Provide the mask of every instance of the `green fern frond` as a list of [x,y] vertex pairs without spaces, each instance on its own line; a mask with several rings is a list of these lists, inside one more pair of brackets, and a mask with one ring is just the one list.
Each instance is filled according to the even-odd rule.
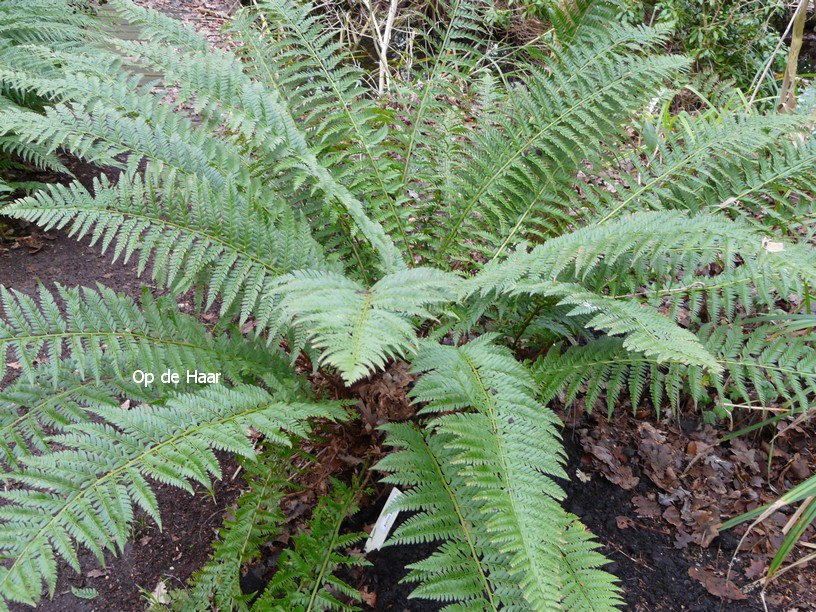
[[0,599],[34,605],[40,600],[39,587],[44,584],[52,596],[56,585],[57,556],[66,561],[76,572],[80,570],[76,549],[79,544],[93,552],[101,564],[105,553],[123,549],[134,517],[134,506],[138,506],[161,525],[155,496],[146,478],[192,491],[192,481],[210,487],[211,477],[221,478],[219,463],[211,448],[231,452],[252,460],[256,450],[247,438],[250,426],[265,435],[270,442],[289,445],[289,435],[304,436],[307,432],[306,420],[313,417],[342,418],[343,413],[336,404],[280,403],[259,387],[241,386],[229,389],[214,386],[169,400],[163,405],[142,405],[130,410],[97,405],[92,411],[106,422],[80,423],[49,439],[66,449],[25,459],[25,468],[4,477],[23,486],[1,494],[8,503],[0,509],[0,553],[14,561],[0,570]]
[[170,18],[160,12],[143,7],[127,0],[107,0],[106,3],[116,10],[119,15],[128,23],[139,28],[142,35],[151,37],[159,42],[165,42],[182,47],[204,52],[208,51],[211,47],[205,36],[193,29],[185,26],[180,20]]
[[812,399],[816,386],[816,350],[802,337],[782,333],[774,326],[764,325],[753,330],[745,329],[742,321],[738,320],[730,326],[705,325],[698,333],[723,364],[725,377],[713,381],[721,399],[728,397],[728,392],[733,389],[747,405],[771,406],[778,402],[806,411],[812,404]]
[[494,559],[488,556],[486,548],[489,537],[469,500],[466,481],[457,472],[455,464],[456,453],[445,444],[451,441],[444,436],[421,431],[413,425],[392,423],[381,427],[388,434],[387,443],[396,449],[378,463],[376,469],[389,474],[382,481],[412,487],[392,504],[393,511],[416,512],[402,523],[388,540],[387,545],[406,545],[429,542],[443,542],[429,558],[411,565],[406,581],[420,583],[410,596],[445,602],[456,602],[468,609],[497,610],[500,602],[520,602],[523,597],[517,585],[511,581],[502,581],[493,576],[494,572],[501,572],[501,561],[509,562],[508,558],[500,554]]
[[300,268],[331,269],[319,245],[311,238],[308,225],[285,208],[276,223],[258,212],[258,205],[230,183],[217,190],[204,180],[149,170],[146,174],[123,175],[113,186],[103,177],[90,192],[77,183],[67,186],[54,186],[31,197],[17,201],[2,210],[4,214],[38,223],[47,229],[69,226],[71,235],[80,238],[90,235],[92,244],[99,242],[103,253],[113,246],[113,262],[121,257],[126,262],[138,251],[138,274],[150,263],[153,277],[162,286],[172,286],[178,294],[203,278],[208,291],[207,308],[220,296],[222,315],[237,301],[242,322],[259,308],[259,301],[275,277]]
[[439,13],[428,19],[427,28],[434,34],[426,39],[430,46],[427,65],[431,68],[419,72],[415,80],[419,83],[419,87],[406,83],[405,105],[411,110],[411,128],[404,140],[403,164],[400,182],[402,189],[406,188],[414,173],[414,161],[421,146],[433,146],[434,129],[432,117],[439,115],[439,109],[444,107],[439,98],[449,81],[449,75],[455,77],[466,77],[468,69],[473,65],[473,43],[482,39],[482,20],[477,3],[467,0],[449,0],[434,5]]
[[580,43],[590,41],[599,36],[603,36],[619,17],[619,8],[614,1],[606,0],[571,0],[568,5],[558,2],[545,3],[543,8],[548,20],[552,25],[557,43],[563,46],[571,44],[576,47],[580,47]]
[[622,174],[613,191],[586,186],[583,194],[593,205],[588,220],[606,224],[618,215],[629,212],[652,209],[657,210],[670,207],[669,202],[682,198],[688,201],[693,190],[699,189],[699,182],[714,183],[723,171],[744,159],[749,159],[806,130],[802,117],[782,115],[745,116],[741,114],[723,114],[716,122],[689,119],[683,123],[685,129],[658,143],[658,149],[645,161],[640,157],[641,151],[634,152],[626,157],[626,163],[633,164],[633,170]]
[[293,537],[293,547],[284,551],[278,559],[278,568],[262,595],[254,604],[251,609],[261,611],[273,609],[314,611],[333,610],[352,610],[356,608],[341,601],[338,597],[342,595],[353,601],[360,601],[359,592],[333,574],[341,567],[368,565],[363,558],[339,552],[363,540],[365,533],[341,533],[341,527],[345,519],[357,512],[357,500],[360,492],[358,481],[349,486],[333,479],[331,492],[320,498],[306,529]]
[[459,281],[457,276],[429,268],[416,268],[385,276],[369,289],[354,281],[338,275],[313,271],[296,272],[280,279],[267,298],[278,303],[276,316],[279,323],[289,323],[305,329],[314,346],[321,351],[320,361],[338,368],[346,382],[350,384],[368,375],[372,370],[382,367],[389,358],[403,356],[416,348],[417,340],[413,318],[427,319],[434,315],[428,308],[451,301]]
[[783,402],[805,410],[809,405],[808,399],[816,390],[816,351],[806,342],[794,336],[779,333],[773,326],[764,326],[747,333],[739,320],[729,326],[704,325],[697,334],[702,344],[718,363],[722,373],[717,377],[694,365],[688,366],[675,363],[664,365],[643,354],[627,350],[621,339],[608,337],[595,339],[588,343],[563,349],[563,344],[556,344],[534,364],[533,370],[542,401],[546,403],[557,397],[568,404],[583,395],[587,409],[592,410],[605,395],[607,409],[610,414],[628,388],[632,409],[639,407],[647,389],[654,407],[660,412],[665,397],[676,414],[680,409],[680,394],[685,392],[695,405],[704,405],[715,392],[722,407],[730,403],[734,393],[748,406],[771,407]]
[[45,45],[58,45],[68,43],[86,43],[99,29],[98,22],[69,3],[62,0],[4,0],[0,10],[0,39],[16,45],[30,44]]
[[[414,261],[407,228],[409,212],[395,197],[400,187],[396,184],[397,168],[382,142],[387,130],[383,121],[388,115],[375,105],[362,86],[364,74],[353,62],[347,50],[339,44],[332,30],[322,23],[322,10],[309,3],[300,5],[281,0],[264,0],[257,3],[252,18],[268,33],[263,58],[272,63],[276,76],[272,85],[301,104],[292,108],[293,115],[311,131],[312,142],[318,142],[353,194],[364,194],[371,200],[366,204],[374,214],[383,209],[389,212],[380,220],[387,230],[399,235],[410,261]],[[270,79],[269,74],[261,74],[262,78]]]
[[89,411],[98,406],[120,407],[122,397],[131,402],[156,402],[157,396],[144,388],[112,375],[99,380],[84,379],[76,373],[77,368],[70,360],[58,366],[61,371],[57,375],[59,383],[55,388],[52,382],[53,370],[50,365],[37,366],[33,384],[27,377],[18,378],[0,392],[0,454],[3,462],[14,467],[19,467],[19,458],[50,451],[46,431],[59,431],[70,425],[87,421],[89,417]]
[[[644,294],[656,303],[667,299],[670,306],[689,299],[692,312],[697,312],[705,295],[713,300],[709,305],[713,318],[719,318],[721,310],[731,319],[738,297],[750,311],[758,304],[772,305],[780,294],[803,293],[805,283],[813,287],[816,280],[813,253],[806,248],[782,242],[777,250],[768,247],[767,237],[742,221],[734,221],[712,214],[687,215],[675,211],[634,213],[603,225],[590,225],[546,242],[529,250],[521,249],[502,261],[495,260],[486,265],[480,273],[463,284],[464,295],[481,295],[511,293],[521,286],[539,282],[576,282],[590,288],[599,287],[621,300]],[[700,273],[704,267],[718,265],[723,271],[708,278]],[[725,309],[721,309],[724,299],[731,305]],[[736,294],[724,291],[735,287]]]
[[603,331],[611,335],[624,335],[624,348],[653,357],[659,362],[676,362],[689,365],[699,365],[718,373],[721,367],[714,358],[691,332],[680,327],[655,309],[632,300],[618,300],[587,291],[578,285],[545,282],[522,284],[510,295],[515,296],[531,295],[558,298],[558,306],[569,305],[573,307],[566,316],[591,315],[584,325],[588,328]]
[[[520,607],[519,590],[531,609],[552,609],[568,598],[577,603],[581,587],[574,582],[583,570],[590,571],[598,564],[598,554],[574,541],[574,553],[562,559],[560,551],[570,521],[558,503],[564,494],[552,478],[563,477],[563,453],[558,438],[556,416],[536,402],[531,374],[507,349],[496,346],[488,334],[460,347],[425,346],[414,361],[414,368],[423,373],[411,394],[418,401],[427,403],[422,413],[443,413],[431,420],[431,432],[422,443],[410,429],[391,426],[396,446],[405,448],[395,456],[386,458],[380,467],[392,473],[388,480],[411,487],[406,496],[395,502],[397,508],[422,510],[396,532],[394,538],[424,538],[447,541],[429,560],[415,565],[412,579],[423,581],[419,592],[443,601],[466,601],[478,610],[502,606]],[[596,578],[589,582],[585,603],[601,601],[610,608],[620,601],[611,579]],[[440,576],[461,576],[455,586]],[[444,594],[439,585],[447,584],[452,590]],[[414,472],[415,459],[423,469]]]
[[816,171],[816,140],[810,138],[804,142],[775,142],[759,155],[722,160],[720,165],[708,169],[706,173],[686,175],[683,181],[671,184],[663,201],[666,207],[692,210],[724,211],[733,218],[742,218],[765,230],[777,228],[795,237],[795,227],[807,222],[811,214],[807,204],[816,185],[813,178]]
[[[274,352],[248,360],[240,354],[252,348],[241,346],[226,336],[215,337],[197,320],[180,312],[176,304],[168,299],[155,300],[149,293],[145,293],[140,306],[130,298],[101,286],[98,291],[57,288],[65,309],[64,316],[53,295],[41,285],[39,292],[39,304],[30,296],[0,287],[0,304],[6,316],[0,320],[0,372],[6,372],[9,349],[22,375],[32,384],[45,382],[49,377],[52,386],[56,386],[65,370],[62,366],[63,358],[73,355],[76,371],[83,380],[88,376],[99,382],[105,373],[115,374],[118,378],[129,380],[133,371],[138,369],[160,373],[169,367],[182,372],[188,368],[224,373],[227,379],[240,380],[242,370],[258,374],[276,358]],[[43,367],[36,362],[46,362]]]
[[566,610],[589,611],[605,610],[622,606],[623,602],[615,577],[600,568],[609,562],[598,550],[601,546],[576,516],[566,513],[562,526],[559,550],[561,555],[560,567],[562,574],[562,608]]
[[[174,27],[166,23],[174,20],[158,15],[143,16],[144,8],[137,11],[142,17],[131,15],[132,11],[124,8],[127,3],[116,0],[115,5],[121,8],[143,28],[143,34],[155,38],[155,43],[135,43],[121,46],[156,65],[170,78],[179,82],[183,91],[203,95],[206,103],[223,106],[231,112],[224,115],[228,120],[231,113],[237,116],[231,120],[247,124],[259,124],[271,131],[284,147],[276,151],[275,170],[286,169],[296,174],[289,180],[291,185],[301,186],[306,182],[312,191],[317,190],[322,193],[322,201],[330,208],[338,208],[353,219],[355,226],[376,251],[384,272],[392,272],[405,267],[402,256],[380,223],[368,215],[364,205],[335,174],[336,170],[328,165],[330,158],[325,161],[318,157],[319,147],[310,145],[305,131],[297,125],[281,92],[264,87],[253,81],[244,73],[240,59],[228,52],[220,51],[213,53],[220,60],[211,64],[223,70],[232,66],[229,79],[210,79],[207,74],[193,68],[196,58],[209,65],[212,59],[196,42],[174,32]],[[175,54],[168,54],[168,47],[160,42],[181,44],[187,53],[180,58]],[[360,261],[363,274],[366,270]]]
[[677,75],[686,66],[684,59],[660,57],[639,58],[611,52],[575,72],[575,63],[581,63],[582,57],[564,58],[544,71],[532,71],[526,88],[511,92],[504,117],[500,118],[498,128],[488,128],[473,135],[473,153],[461,166],[458,191],[463,195],[451,207],[451,218],[440,231],[440,243],[434,254],[434,260],[440,263],[448,252],[463,257],[475,248],[469,242],[459,245],[459,236],[477,235],[489,245],[488,256],[507,247],[489,236],[498,234],[507,240],[512,240],[522,228],[534,227],[536,213],[545,218],[561,206],[583,161],[597,162],[602,154],[599,143],[613,143],[621,134],[620,126],[635,109],[646,103],[660,83]]
[[43,115],[29,111],[16,111],[12,109],[0,111],[0,122],[29,142],[45,148],[49,152],[62,148],[78,157],[95,164],[121,168],[124,164],[117,157],[130,153],[127,164],[134,170],[143,158],[185,174],[193,174],[209,180],[216,188],[226,184],[225,169],[240,166],[240,159],[226,147],[216,146],[205,137],[206,132],[179,117],[170,121],[170,108],[143,118],[144,107],[139,108],[135,117],[128,111],[91,101],[85,108],[61,103],[46,109]]
[[236,502],[236,508],[219,533],[218,539],[214,542],[212,558],[191,578],[191,588],[182,592],[180,600],[172,608],[184,611],[197,612],[214,606],[219,610],[249,610],[248,602],[253,595],[243,593],[239,582],[243,565],[260,556],[260,546],[284,524],[285,520],[279,507],[286,482],[279,468],[286,464],[286,457],[280,450],[267,451],[252,461],[240,461],[249,488]]
[[[178,312],[179,322],[162,321],[164,338],[186,339],[188,346],[181,350],[177,343],[164,344],[158,340],[141,349],[131,357],[103,353],[97,377],[80,374],[81,368],[72,357],[56,363],[38,363],[34,366],[33,379],[26,375],[11,382],[0,393],[0,456],[6,464],[17,467],[19,458],[50,450],[47,440],[48,432],[62,431],[69,425],[87,421],[94,406],[123,406],[123,399],[130,404],[157,402],[171,392],[176,393],[201,387],[198,383],[187,378],[187,371],[219,372],[223,381],[235,384],[261,380],[282,399],[302,397],[307,388],[290,368],[288,359],[282,351],[270,350],[262,340],[250,340],[240,335],[210,335],[204,327]],[[155,380],[148,386],[132,382],[130,367],[153,373]],[[155,324],[156,309],[148,299],[145,303],[145,317]],[[168,370],[179,375],[179,382],[166,384],[161,379],[161,374]],[[157,305],[160,310],[166,303],[162,300]],[[199,342],[197,346],[189,345],[193,341]],[[133,305],[124,300],[121,305]]]

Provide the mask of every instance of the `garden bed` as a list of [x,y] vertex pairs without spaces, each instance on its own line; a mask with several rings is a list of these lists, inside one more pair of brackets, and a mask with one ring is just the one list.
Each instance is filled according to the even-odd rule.
[[[720,534],[717,529],[725,519],[771,501],[815,472],[816,458],[810,451],[816,436],[811,423],[775,432],[781,435],[772,442],[770,427],[732,441],[723,440],[727,424],[723,421],[715,428],[704,423],[701,412],[690,405],[680,414],[662,417],[642,408],[632,417],[624,402],[609,419],[588,413],[580,401],[561,412],[567,457],[566,509],[575,514],[599,540],[602,552],[611,562],[606,568],[618,578],[630,610],[782,610],[813,604],[816,573],[810,566],[797,567],[761,593],[758,583],[780,543],[790,510],[751,534],[737,551],[744,528]],[[160,484],[156,489],[164,526],[162,531],[146,516],[137,514],[130,540],[119,557],[107,556],[105,566],[100,568],[89,551],[81,548],[82,575],[76,575],[63,560],[54,598],[39,605],[41,610],[140,610],[151,593],[161,598],[167,589],[184,588],[190,576],[208,560],[212,551],[210,544],[246,486],[234,461],[222,456],[223,479],[217,482],[211,495],[197,486],[194,495]],[[279,554],[291,544],[291,536],[304,528],[317,501],[329,494],[331,477],[347,483],[385,455],[384,435],[376,428],[385,423],[415,420],[416,408],[407,397],[417,379],[406,363],[390,361],[378,373],[347,386],[333,369],[314,372],[305,356],[296,363],[322,397],[351,401],[353,420],[340,425],[321,422],[320,440],[304,442],[303,450],[317,458],[295,481],[301,488],[287,496],[283,509],[287,522],[280,536],[271,538],[245,570],[240,583],[246,593],[259,591],[275,575]],[[134,262],[113,264],[86,240],[76,242],[63,230],[44,230],[34,225],[22,225],[13,238],[0,243],[0,284],[34,297],[38,284],[94,287],[97,282],[134,298],[156,289],[148,275],[137,276]],[[341,569],[339,576],[359,592],[362,607],[374,610],[435,610],[437,604],[407,599],[414,586],[402,583],[408,565],[429,556],[434,545],[391,546],[365,556],[372,566]],[[236,3],[208,3],[179,0],[143,0],[147,4],[194,25],[215,44],[225,44],[217,30]],[[369,532],[391,490],[372,473],[358,513],[343,522],[342,532]],[[89,188],[100,169],[68,160],[70,169]],[[181,312],[192,313],[191,300],[188,293],[177,298]],[[95,589],[98,596],[83,601],[73,589]],[[15,377],[15,366],[0,382],[1,390]],[[345,553],[363,557],[361,542]],[[218,317],[209,312],[201,317],[208,323]]]
[[[705,578],[711,577],[714,591],[721,587],[738,540],[730,532],[713,539],[705,549],[692,542],[677,548],[678,528],[661,517],[666,508],[643,517],[643,499],[656,499],[665,492],[656,487],[641,457],[621,464],[614,457],[633,456],[632,441],[638,437],[638,424],[654,422],[618,414],[612,422],[583,416],[563,432],[569,457],[566,508],[580,517],[603,545],[603,553],[613,562],[608,568],[620,579],[628,605],[635,610],[711,610],[723,606],[735,610],[763,610],[756,591],[742,599],[719,598],[704,588]],[[194,496],[170,487],[160,487],[159,498],[164,526],[162,533],[148,518],[120,558],[110,557],[106,568],[99,568],[88,551],[82,557],[85,574],[77,577],[66,566],[53,601],[42,604],[42,610],[139,610],[144,603],[143,591],[150,593],[161,580],[171,588],[182,587],[189,576],[208,559],[211,539],[243,487],[242,479],[232,479],[235,464],[224,464],[225,480],[216,484],[214,500],[201,490]],[[137,298],[150,278],[137,276],[132,265],[110,265],[109,259],[83,242],[74,241],[63,232],[44,232],[32,227],[25,239],[0,247],[0,269],[3,285],[34,295],[37,283],[90,286],[98,282]],[[367,556],[374,566],[348,571],[346,578],[376,610],[433,610],[433,603],[406,600],[412,586],[398,583],[407,572],[405,565],[425,558],[433,546],[388,547]],[[389,415],[397,420],[408,417],[404,395],[412,381],[403,379],[394,395],[368,388],[361,390],[374,421],[359,418],[337,435],[348,438],[321,468],[322,476],[313,478],[312,485],[330,475],[350,478],[351,465],[334,459],[368,436],[379,415]],[[807,567],[780,581],[769,593],[767,609],[781,609],[812,600],[816,575]],[[346,530],[371,530],[390,489],[374,484],[374,493],[364,499],[360,512],[345,523]],[[275,572],[274,557],[279,548],[273,543],[267,550],[267,557],[254,565],[245,581],[245,589],[259,588]],[[765,548],[756,540],[756,556],[739,556],[732,577],[737,588],[744,588],[757,577],[755,566],[751,579],[744,575],[752,561],[766,559]],[[670,434],[674,450],[684,456],[690,437],[676,424],[662,423],[656,429]],[[70,586],[96,588],[100,596],[90,601],[79,600],[71,593]],[[762,453],[762,437],[746,439],[743,451]],[[700,420],[693,416],[683,422],[687,431],[703,430]],[[586,433],[589,426],[603,437],[593,446]],[[754,495],[765,495],[767,481],[756,481]],[[609,448],[613,462],[598,461],[605,456],[599,448]],[[624,478],[628,491],[610,481]],[[701,496],[711,492],[702,487]]]

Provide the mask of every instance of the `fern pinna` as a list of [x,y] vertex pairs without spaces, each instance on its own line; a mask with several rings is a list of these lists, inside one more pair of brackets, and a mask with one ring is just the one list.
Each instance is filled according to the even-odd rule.
[[[326,609],[353,606],[356,593],[333,572],[357,560],[342,550],[357,540],[340,527],[359,500],[360,481],[334,484],[262,593],[241,593],[238,574],[281,523],[279,504],[288,456],[317,419],[346,419],[346,407],[312,397],[309,381],[292,366],[302,351],[350,385],[382,370],[391,359],[408,360],[419,377],[411,395],[421,409],[415,422],[385,425],[386,443],[394,449],[375,468],[406,491],[394,507],[415,512],[393,534],[390,544],[435,541],[436,552],[409,568],[415,597],[440,601],[453,609],[606,609],[621,605],[621,594],[589,532],[560,505],[564,467],[558,420],[548,405],[584,397],[589,408],[604,400],[611,411],[626,391],[633,401],[677,408],[685,395],[725,416],[731,394],[759,407],[786,397],[799,410],[814,393],[816,356],[802,338],[745,323],[816,286],[814,257],[806,242],[779,236],[779,221],[797,213],[784,194],[813,190],[816,156],[806,117],[724,113],[717,122],[687,116],[685,132],[664,137],[649,151],[630,146],[626,129],[654,98],[685,78],[688,58],[661,55],[662,30],[620,25],[612,3],[580,0],[551,11],[547,56],[513,55],[517,69],[507,76],[482,24],[485,4],[468,0],[441,2],[416,25],[426,61],[392,75],[390,98],[373,96],[366,75],[312,4],[259,0],[237,14],[228,29],[235,50],[213,50],[202,36],[171,19],[123,0],[107,3],[142,32],[142,41],[107,40],[58,53],[50,35],[18,37],[31,20],[18,1],[1,6],[0,89],[47,101],[41,109],[0,103],[0,125],[27,149],[58,161],[57,152],[122,170],[115,182],[100,175],[90,190],[77,183],[49,187],[0,208],[1,214],[68,231],[150,274],[165,295],[134,301],[103,287],[46,289],[33,297],[1,289],[0,363],[20,363],[21,375],[0,393],[0,443],[6,483],[0,515],[0,609],[15,601],[32,605],[56,589],[59,557],[79,571],[77,546],[102,556],[123,549],[137,507],[160,522],[153,484],[162,481],[188,490],[221,475],[214,449],[241,455],[248,489],[214,545],[211,559],[167,605],[181,609]],[[140,387],[128,382],[129,371],[190,367],[224,373],[220,384]],[[125,68],[123,58],[157,69],[185,103],[173,108]],[[217,308],[221,319],[213,327],[179,311],[174,298],[191,289],[201,310]],[[262,453],[247,439],[249,428],[264,437]],[[46,79],[36,56],[59,64]],[[42,11],[75,10],[59,3],[36,3]]]

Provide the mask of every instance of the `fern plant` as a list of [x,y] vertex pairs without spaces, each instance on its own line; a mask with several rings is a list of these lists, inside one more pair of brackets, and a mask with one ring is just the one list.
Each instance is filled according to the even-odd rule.
[[[66,0],[25,2],[18,0],[9,0],[0,7],[0,71],[4,76],[0,91],[0,108],[5,111],[26,110],[41,111],[49,99],[27,88],[17,89],[13,76],[18,70],[35,73],[45,80],[60,75],[60,57],[89,50],[91,42],[98,41],[99,26],[84,7]],[[10,199],[16,191],[29,192],[43,184],[39,181],[21,180],[12,177],[13,172],[32,168],[71,174],[54,152],[32,143],[25,137],[4,126],[0,138],[0,201]]]
[[[1,208],[3,214],[70,231],[151,275],[166,297],[135,302],[106,288],[42,290],[36,298],[3,289],[0,357],[20,363],[21,376],[3,391],[0,427],[6,480],[15,482],[0,510],[0,553],[12,561],[0,572],[0,602],[35,603],[56,589],[58,556],[77,569],[77,545],[102,555],[122,549],[136,505],[159,521],[151,482],[164,482],[187,489],[220,475],[213,448],[237,453],[248,463],[249,489],[179,606],[247,609],[237,572],[281,521],[276,508],[283,449],[257,454],[247,437],[250,427],[264,436],[266,448],[293,448],[316,420],[347,418],[342,405],[312,397],[309,381],[292,366],[302,351],[350,385],[381,370],[390,359],[407,359],[419,377],[411,396],[422,407],[415,423],[386,425],[386,442],[397,449],[376,467],[407,491],[395,507],[418,512],[398,529],[390,543],[438,541],[437,552],[410,568],[416,596],[437,600],[455,609],[604,609],[621,604],[621,593],[587,529],[561,507],[564,455],[551,402],[586,395],[589,407],[604,398],[611,410],[627,386],[634,405],[643,401],[646,387],[654,407],[737,388],[748,403],[768,405],[789,396],[805,405],[816,379],[812,348],[796,337],[775,338],[744,325],[745,317],[771,310],[816,284],[814,258],[808,246],[785,239],[763,211],[795,214],[783,194],[812,185],[814,170],[807,118],[752,115],[694,122],[651,152],[629,151],[627,127],[667,84],[683,82],[689,60],[660,54],[663,30],[619,25],[613,7],[604,1],[580,0],[552,11],[552,53],[521,62],[507,79],[482,27],[483,4],[468,0],[438,3],[420,42],[428,60],[393,79],[394,101],[372,97],[366,76],[310,4],[257,0],[229,25],[236,51],[211,49],[205,38],[166,17],[123,0],[108,3],[141,31],[145,41],[118,41],[60,56],[60,73],[44,80],[34,65],[0,73],[0,84],[54,103],[42,111],[0,107],[0,123],[31,147],[120,168],[118,180],[50,187]],[[315,508],[309,531],[298,536],[256,606],[323,610],[350,605],[354,592],[331,572],[352,560],[342,548],[356,540],[340,527],[359,499],[360,477]],[[131,371],[205,369],[224,374],[218,385],[129,384]],[[123,58],[148,65],[178,88],[181,106],[171,108],[123,68]],[[220,322],[210,328],[178,310],[174,298],[191,289],[200,312],[217,308]],[[122,395],[133,399],[129,411],[118,407]],[[525,363],[515,348],[539,358]]]

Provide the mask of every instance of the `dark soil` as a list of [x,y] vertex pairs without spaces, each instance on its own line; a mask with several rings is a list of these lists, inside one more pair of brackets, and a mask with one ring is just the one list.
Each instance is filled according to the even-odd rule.
[[[436,547],[433,543],[401,546],[387,546],[367,554],[366,558],[373,566],[358,569],[355,573],[359,574],[356,581],[348,575],[342,577],[353,585],[376,595],[375,606],[363,606],[367,610],[384,610],[406,612],[434,611],[443,608],[440,604],[428,600],[408,599],[417,584],[400,582],[409,572],[406,566],[426,558],[432,554]],[[364,527],[373,525],[379,516],[387,499],[390,489],[383,489],[377,499],[362,509],[347,521],[346,528],[350,531],[361,531]],[[411,515],[401,515],[393,530]]]
[[10,245],[7,251],[0,248],[0,285],[32,295],[36,294],[38,283],[42,283],[52,291],[57,283],[67,287],[84,286],[95,288],[98,282],[109,287],[138,299],[143,287],[152,287],[148,273],[138,277],[133,265],[111,264],[111,254],[102,255],[97,248],[90,247],[87,240],[77,242],[62,231],[42,232],[36,228],[28,237]]
[[[16,234],[14,239],[0,242],[0,285],[33,295],[40,281],[53,291],[55,282],[68,287],[80,286],[95,287],[98,282],[137,298],[143,286],[150,284],[149,276],[144,275],[140,278],[136,275],[135,262],[125,265],[120,262],[111,265],[111,252],[103,256],[98,249],[89,247],[90,238],[79,242],[68,236],[66,231],[53,231],[45,232],[32,225],[11,220]],[[111,168],[101,168],[73,158],[64,157],[62,161],[86,189],[93,189],[93,180],[102,173],[115,182],[119,170]],[[35,172],[17,179],[59,183],[68,183],[72,180],[66,176]]]
[[[619,578],[628,609],[640,611],[670,610],[709,611],[725,610],[738,612],[764,610],[761,603],[755,596],[739,602],[727,602],[707,592],[700,582],[689,577],[689,568],[693,566],[726,568],[736,546],[736,539],[729,535],[720,536],[721,541],[703,553],[697,547],[698,560],[674,548],[672,536],[658,524],[647,524],[643,518],[637,521],[644,527],[618,528],[617,517],[632,516],[631,498],[634,493],[644,494],[655,488],[644,478],[635,491],[626,491],[594,472],[589,482],[583,483],[576,477],[576,469],[580,468],[583,451],[578,443],[572,440],[570,431],[565,431],[565,445],[569,456],[568,473],[572,480],[561,483],[567,495],[564,505],[566,509],[578,515],[603,545],[601,552],[612,562],[605,568]],[[435,548],[432,544],[405,546],[389,546],[366,556],[373,566],[342,574],[343,578],[356,587],[376,595],[376,606],[364,606],[369,610],[391,610],[405,612],[439,610],[442,606],[432,601],[407,599],[415,585],[400,582],[408,572],[405,566],[430,556]],[[387,498],[388,489],[384,489],[376,499],[347,522],[347,531],[358,531],[375,522]]]
[[[659,525],[650,525],[644,518],[637,521],[647,528],[635,526],[624,529],[618,527],[617,516],[633,517],[631,498],[636,493],[644,494],[655,489],[646,479],[641,479],[636,491],[626,491],[596,473],[591,474],[591,479],[585,483],[576,478],[576,469],[581,468],[582,451],[577,441],[572,439],[570,430],[566,430],[563,435],[569,458],[567,472],[572,480],[562,484],[567,494],[565,508],[578,516],[603,545],[601,552],[612,561],[605,569],[619,577],[628,609],[642,611],[667,610],[714,611],[718,610],[739,611],[764,610],[760,601],[754,597],[738,602],[725,602],[707,592],[700,582],[692,579],[687,572],[696,563],[674,547],[672,536]],[[708,551],[700,555],[699,564],[727,567],[737,543],[733,537],[721,535]]]
[[[150,518],[138,513],[133,528],[133,538],[120,556],[106,555],[106,567],[101,567],[89,551],[81,549],[80,560],[84,574],[78,575],[64,562],[59,562],[59,578],[53,600],[44,599],[36,610],[51,612],[126,612],[144,610],[147,602],[145,593],[151,593],[162,580],[169,589],[184,587],[187,580],[208,558],[216,530],[223,525],[225,511],[239,495],[244,483],[240,477],[232,480],[236,464],[226,459],[222,464],[224,479],[215,483],[212,496],[200,486],[195,487],[195,495],[167,485],[155,486],[163,523],[161,531]],[[82,600],[73,595],[71,587],[97,589],[99,596],[92,600]],[[31,610],[25,606],[13,606],[12,610]]]

